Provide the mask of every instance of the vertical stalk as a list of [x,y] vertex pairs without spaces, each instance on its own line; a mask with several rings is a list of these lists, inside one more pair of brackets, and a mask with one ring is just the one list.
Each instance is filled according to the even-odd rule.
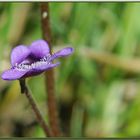
[[[45,82],[47,94],[47,98],[48,112],[50,126],[52,130],[53,134],[53,136],[61,136],[61,132],[59,126],[58,112],[57,108],[55,95],[54,78],[54,73],[53,69],[51,69],[46,72],[45,73]],[[50,22],[49,15],[50,17],[49,12],[49,5],[46,1],[45,3],[41,3],[40,5],[41,13],[41,17],[42,29],[43,39],[48,42],[50,48],[50,52],[52,53],[51,38],[52,40],[51,35]]]
[[28,87],[26,85],[25,79],[21,80],[20,79],[21,93],[24,93],[26,96],[32,108],[32,109],[34,112],[36,116],[37,120],[44,131],[46,136],[49,137],[53,136],[52,133],[46,123],[43,117],[40,112],[35,100],[34,99],[30,92],[29,91]]

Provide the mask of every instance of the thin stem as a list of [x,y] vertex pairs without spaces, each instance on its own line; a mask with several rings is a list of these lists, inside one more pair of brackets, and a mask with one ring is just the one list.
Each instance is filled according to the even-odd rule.
[[[62,133],[61,132],[59,126],[58,112],[56,102],[55,93],[54,82],[55,84],[54,79],[54,73],[53,69],[51,69],[46,72],[45,73],[45,82],[47,93],[47,102],[48,108],[49,122],[52,129],[53,135],[54,136],[61,136]],[[46,1],[46,3],[41,3],[40,5],[41,13],[41,17],[42,29],[43,39],[46,40],[49,45],[50,49],[50,51],[52,51],[51,46],[51,33],[49,16],[49,5]]]
[[34,112],[36,116],[37,120],[44,131],[46,136],[49,137],[53,136],[52,135],[52,133],[49,129],[49,128],[46,123],[44,119],[43,118],[43,117],[40,112],[38,107],[33,97],[29,91],[28,87],[26,85],[25,80],[20,80],[21,89],[22,93],[24,93],[26,96]]
[[25,79],[21,79],[19,82],[20,82],[21,93],[23,94],[24,93],[26,88]]

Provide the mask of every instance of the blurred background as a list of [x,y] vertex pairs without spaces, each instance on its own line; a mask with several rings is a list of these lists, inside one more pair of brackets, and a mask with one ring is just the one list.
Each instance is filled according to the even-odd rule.
[[[74,137],[140,137],[140,50],[140,3],[108,3],[97,3],[99,2],[91,3],[56,3],[52,2],[50,5],[50,13],[53,42],[53,51],[70,45],[76,49],[73,55],[64,59],[61,59],[61,65],[55,69],[55,85],[62,130],[67,136]],[[39,3],[0,3],[0,74],[6,69],[10,68],[10,53],[12,48],[19,44],[29,45],[34,40],[42,38]],[[24,95],[20,94],[20,90],[18,81],[12,81],[12,82],[0,80],[0,137],[43,137],[45,136],[42,130],[36,121],[36,119]],[[44,75],[43,74],[28,79],[28,83],[38,104],[42,113],[47,120],[47,116],[46,97],[44,81]]]

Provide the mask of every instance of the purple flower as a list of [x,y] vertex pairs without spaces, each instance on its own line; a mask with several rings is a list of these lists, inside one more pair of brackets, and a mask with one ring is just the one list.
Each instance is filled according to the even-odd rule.
[[37,75],[45,71],[54,67],[58,66],[60,63],[58,62],[54,64],[51,62],[55,59],[59,57],[63,57],[69,55],[73,53],[73,48],[69,47],[63,49],[51,55],[50,52],[50,50],[48,44],[43,40],[36,40],[38,41],[34,41],[29,47],[23,46],[25,45],[20,45],[14,48],[11,53],[11,65],[12,65],[11,69],[4,71],[1,76],[3,80],[15,80],[28,77],[31,76]]

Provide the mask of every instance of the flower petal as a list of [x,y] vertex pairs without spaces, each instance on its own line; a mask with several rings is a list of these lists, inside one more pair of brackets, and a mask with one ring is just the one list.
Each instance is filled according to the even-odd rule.
[[49,54],[50,50],[48,45],[46,41],[42,40],[36,40],[38,41],[34,41],[29,48],[30,48],[32,55],[36,58],[42,58],[48,54]]
[[19,79],[28,72],[26,71],[20,71],[16,69],[8,69],[10,70],[5,70],[7,71],[3,72],[1,76],[3,80],[15,80]]
[[51,56],[51,60],[53,60],[59,57],[64,57],[69,55],[73,53],[74,49],[70,47],[66,47],[68,48],[64,48],[59,51],[55,53]]
[[47,64],[47,63],[43,65],[37,66],[39,67],[34,68],[34,71],[40,72],[50,69],[59,65],[61,63],[59,62],[58,62],[54,64]]
[[20,45],[16,47],[12,50],[11,55],[11,63],[13,67],[17,62],[19,64],[20,63],[30,54],[30,50],[25,46],[24,45]]

